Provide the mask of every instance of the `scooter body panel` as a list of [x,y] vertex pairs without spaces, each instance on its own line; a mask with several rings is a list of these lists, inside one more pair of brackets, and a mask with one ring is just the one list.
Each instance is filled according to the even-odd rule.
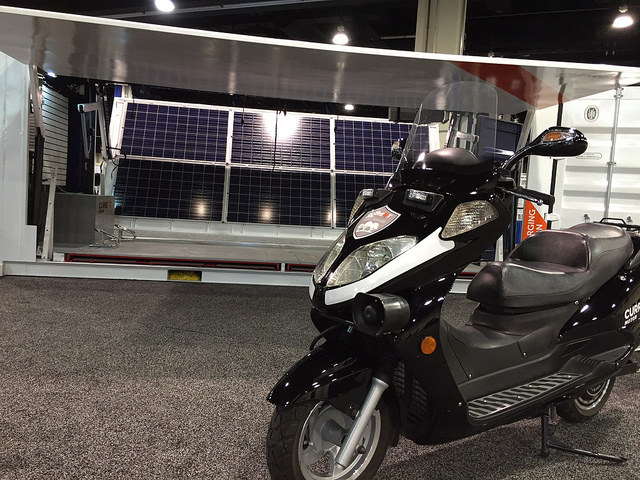
[[587,337],[606,331],[615,331],[620,333],[622,346],[626,343],[635,348],[640,341],[640,265],[632,269],[623,269],[582,304],[579,311],[568,320],[560,332],[560,338],[565,341],[569,341]]
[[297,402],[311,400],[328,401],[337,408],[346,413],[350,413],[351,409],[360,405],[368,389],[372,372],[371,363],[365,356],[334,338],[315,348],[290,368],[272,389],[268,396],[267,400],[277,406],[285,407]]

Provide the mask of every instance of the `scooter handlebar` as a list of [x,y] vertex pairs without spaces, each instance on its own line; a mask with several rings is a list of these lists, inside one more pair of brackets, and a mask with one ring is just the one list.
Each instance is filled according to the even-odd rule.
[[533,190],[526,189],[521,187],[514,188],[505,190],[516,197],[531,201],[539,205],[544,204],[549,206],[553,206],[556,198],[552,195],[546,194]]

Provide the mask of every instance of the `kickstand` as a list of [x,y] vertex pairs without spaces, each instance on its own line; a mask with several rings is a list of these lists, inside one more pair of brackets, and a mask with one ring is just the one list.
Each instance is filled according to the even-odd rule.
[[609,461],[617,463],[625,463],[628,459],[618,456],[598,453],[576,448],[567,445],[555,438],[551,431],[550,420],[557,421],[557,414],[555,406],[551,405],[549,411],[541,416],[541,440],[542,442],[540,456],[544,458],[549,456],[551,448],[570,453]]

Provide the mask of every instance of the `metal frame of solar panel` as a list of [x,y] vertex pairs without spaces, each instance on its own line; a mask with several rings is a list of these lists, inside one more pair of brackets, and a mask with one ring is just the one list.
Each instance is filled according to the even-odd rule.
[[120,153],[114,191],[117,214],[127,216],[306,226],[345,227],[356,194],[363,188],[383,187],[395,167],[390,158],[390,148],[393,141],[408,134],[409,125],[389,123],[385,120],[247,109],[129,99],[125,99],[118,146]]

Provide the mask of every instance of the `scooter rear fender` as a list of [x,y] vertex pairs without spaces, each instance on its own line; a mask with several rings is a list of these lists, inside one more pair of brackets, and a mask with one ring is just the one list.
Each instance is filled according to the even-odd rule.
[[338,340],[330,340],[310,352],[299,360],[277,383],[268,395],[267,400],[276,406],[283,407],[299,402],[309,400],[327,401],[340,410],[348,414],[360,406],[368,390],[372,373],[371,364],[364,355],[354,350]]

